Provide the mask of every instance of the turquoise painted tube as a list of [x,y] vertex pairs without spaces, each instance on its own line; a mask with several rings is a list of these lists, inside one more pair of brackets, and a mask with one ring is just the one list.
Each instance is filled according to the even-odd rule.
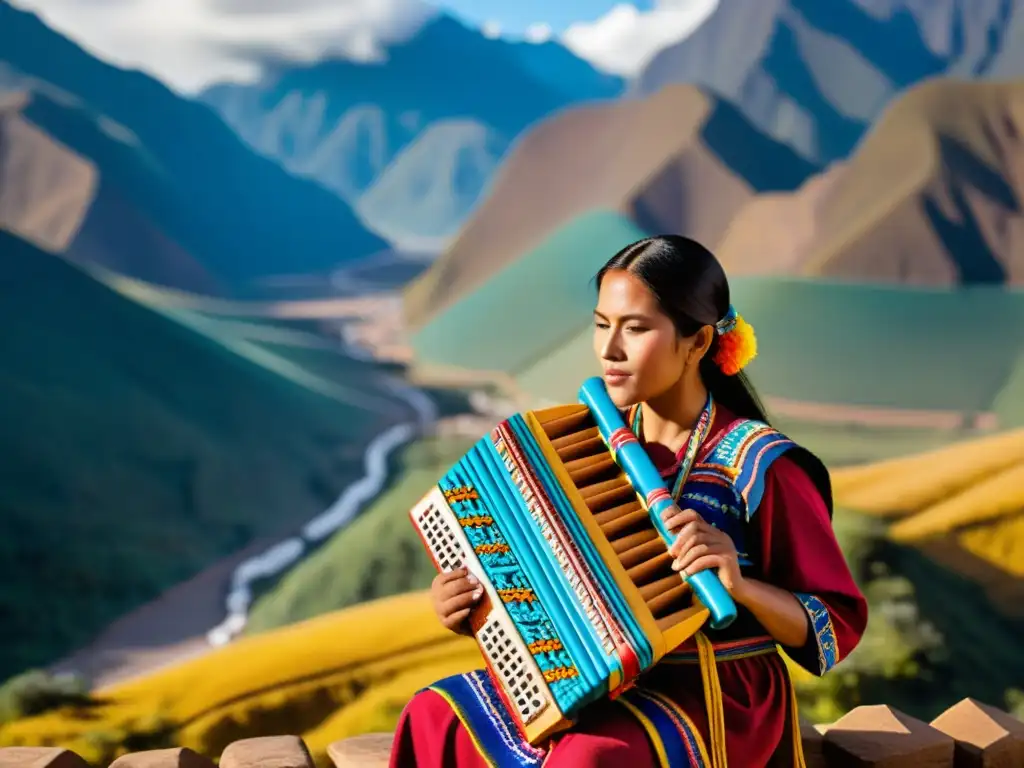
[[[604,439],[613,450],[616,461],[627,475],[636,491],[645,498],[649,514],[656,529],[669,547],[676,537],[668,531],[661,516],[664,511],[675,504],[658,471],[642,446],[622,419],[621,414],[608,395],[604,382],[599,376],[585,380],[579,391],[579,401],[589,408]],[[701,602],[709,609],[711,628],[721,629],[729,626],[737,617],[737,606],[713,570],[705,570],[685,579],[691,585]]]

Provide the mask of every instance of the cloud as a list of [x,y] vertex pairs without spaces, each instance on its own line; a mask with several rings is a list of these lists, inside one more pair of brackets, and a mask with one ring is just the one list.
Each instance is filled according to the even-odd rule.
[[[636,75],[652,56],[663,48],[685,38],[703,23],[718,5],[718,0],[657,0],[655,8],[646,12],[639,11],[636,6],[624,3],[615,6],[607,14],[593,22],[572,24],[563,34],[562,42],[576,54],[604,71],[628,77]],[[749,0],[756,3],[764,0]]]
[[527,27],[524,33],[524,38],[527,42],[536,43],[544,43],[551,39],[553,33],[550,24],[539,22],[531,24]]
[[496,39],[500,37],[502,33],[502,27],[499,21],[493,20],[487,20],[481,25],[480,32],[486,37],[490,39]]
[[141,69],[183,93],[195,93],[210,84],[224,80],[251,81],[259,77],[265,60],[311,62],[330,54],[362,61],[380,59],[385,44],[405,40],[436,12],[422,0],[216,0],[13,0],[14,5],[38,13],[47,24],[98,56],[117,65]]

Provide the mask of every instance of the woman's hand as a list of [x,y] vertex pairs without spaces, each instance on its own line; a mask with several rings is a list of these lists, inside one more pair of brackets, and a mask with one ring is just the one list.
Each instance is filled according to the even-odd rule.
[[431,593],[434,610],[443,625],[448,629],[458,634],[466,635],[470,634],[466,621],[472,609],[478,602],[483,593],[483,588],[476,577],[469,573],[468,569],[463,567],[447,573],[440,573],[434,579],[431,586]]
[[671,507],[662,517],[670,533],[679,534],[668,550],[674,559],[672,568],[687,577],[691,577],[697,573],[710,568],[717,568],[719,580],[733,598],[739,601],[739,596],[746,584],[740,570],[737,551],[731,537],[726,533],[705,522],[696,511],[689,509],[681,510],[677,507]]

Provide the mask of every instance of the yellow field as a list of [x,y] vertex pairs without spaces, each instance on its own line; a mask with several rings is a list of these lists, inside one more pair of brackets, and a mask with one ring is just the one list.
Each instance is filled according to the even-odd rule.
[[898,517],[921,511],[977,484],[987,482],[1024,464],[1024,430],[1015,430],[919,454],[858,467],[834,470],[832,474],[834,492],[839,505],[870,514]]
[[278,630],[243,639],[227,647],[109,690],[102,706],[81,712],[64,710],[18,721],[0,728],[0,746],[61,744],[98,763],[102,758],[103,740],[119,733],[146,731],[165,724],[178,726],[174,742],[214,756],[233,740],[259,734],[294,733],[305,736],[320,765],[327,765],[325,751],[330,741],[367,730],[392,727],[400,708],[420,688],[439,677],[478,667],[482,663],[475,643],[453,635],[439,626],[426,593],[412,593],[351,608]]
[[837,470],[832,474],[837,506],[873,515],[897,518],[888,530],[892,539],[906,543],[920,542],[937,537],[952,537],[962,549],[1012,578],[1024,577],[1024,430],[1015,430],[917,455],[856,468]]

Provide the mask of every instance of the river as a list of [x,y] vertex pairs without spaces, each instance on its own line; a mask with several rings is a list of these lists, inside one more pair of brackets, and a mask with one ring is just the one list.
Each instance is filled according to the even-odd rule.
[[[388,481],[388,461],[394,451],[408,444],[418,436],[425,434],[436,422],[438,417],[436,405],[424,392],[390,376],[385,379],[385,386],[397,397],[409,405],[415,414],[415,420],[393,426],[377,436],[369,443],[364,454],[364,475],[348,486],[330,507],[304,525],[299,534],[286,539],[243,561],[233,570],[229,591],[225,599],[223,620],[207,632],[207,642],[213,646],[225,645],[244,631],[253,599],[253,586],[257,581],[279,577],[302,560],[310,550],[346,525],[383,490]],[[347,353],[356,356],[357,347],[349,343]]]

